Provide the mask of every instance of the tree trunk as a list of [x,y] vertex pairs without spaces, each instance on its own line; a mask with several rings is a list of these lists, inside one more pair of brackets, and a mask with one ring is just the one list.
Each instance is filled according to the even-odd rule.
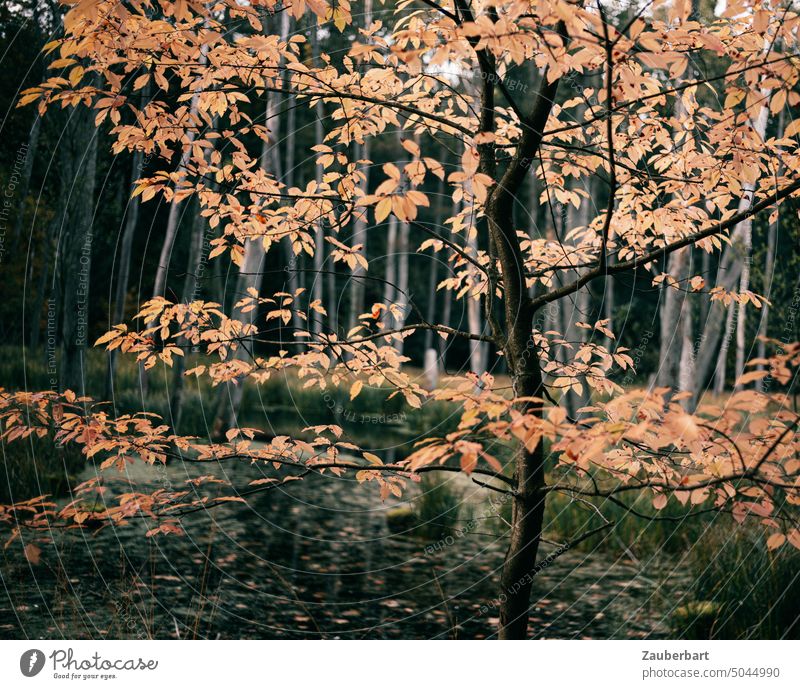
[[680,368],[684,338],[682,323],[684,311],[688,306],[684,282],[689,273],[690,259],[690,248],[685,248],[670,254],[667,266],[667,273],[675,278],[679,283],[677,289],[664,281],[661,286],[662,300],[660,311],[660,332],[659,365],[656,377],[657,387],[669,388],[674,391],[679,390]]
[[[465,296],[467,309],[468,331],[475,336],[483,333],[484,328],[481,310],[481,300],[468,292]],[[479,376],[486,372],[487,363],[486,358],[486,342],[471,339],[469,343],[470,351],[470,370]],[[467,246],[472,256],[477,258],[478,252],[477,235],[471,231],[467,239]],[[482,277],[476,268],[470,266],[473,282],[479,281]]]
[[[522,446],[518,451],[514,461],[514,480],[516,489],[512,499],[512,521],[507,552],[501,578],[499,639],[522,639],[527,637],[530,596],[544,517],[545,495],[542,489],[545,484],[545,460],[543,447],[540,443],[531,451]],[[505,290],[503,303],[507,341],[506,354],[515,397],[534,398],[541,394],[542,382],[539,359],[531,338],[531,333],[534,315],[528,298],[522,259],[518,243],[509,241],[514,235],[510,200],[500,203],[491,198],[487,210],[487,216],[503,270]],[[518,404],[521,412],[541,415],[541,407],[530,401]]]
[[[769,223],[762,293],[767,300],[771,299],[775,268],[774,264],[779,220],[779,215],[774,222]],[[767,337],[770,311],[769,300],[762,305],[757,335],[757,358],[764,359],[766,355],[766,343],[763,339]],[[781,110],[777,126],[777,132],[778,138],[782,137],[785,129],[785,111]],[[756,388],[759,392],[764,390],[764,379],[759,379],[756,383]],[[758,364],[758,370],[764,370],[763,364]]]
[[[316,223],[315,234],[314,271],[312,291],[312,299],[324,307],[324,276],[326,247],[324,221],[320,218]],[[323,123],[324,113],[324,107],[321,100],[316,103],[315,114],[315,141],[317,145],[322,145],[324,137]],[[319,314],[309,310],[308,317],[311,321],[311,331],[316,334],[320,333],[322,329],[322,320]],[[318,186],[322,184],[322,167],[315,164],[315,180]],[[333,312],[328,311],[329,318],[333,317]]]
[[[364,277],[366,272],[362,265],[356,264],[351,273],[350,298],[350,306],[348,322],[348,332],[358,324],[359,316],[364,312],[365,288],[365,282]],[[362,245],[358,253],[367,257],[367,222],[366,209],[363,209],[362,216],[354,220],[354,227],[351,242],[351,247]],[[370,138],[365,138],[362,144],[355,143],[355,160],[368,160],[370,155]],[[365,0],[363,13],[364,27],[369,26],[372,22],[372,0]],[[369,186],[369,168],[364,169],[365,178],[359,186],[362,192],[367,193]]]
[[[191,243],[187,262],[186,273],[181,298],[182,302],[188,304],[198,298],[199,280],[199,273],[204,260],[205,232],[206,224],[200,212],[199,203],[194,217],[191,238]],[[184,356],[176,357],[173,364],[172,379],[172,389],[170,397],[170,410],[172,418],[171,424],[174,429],[178,429],[182,418],[184,385],[185,380],[184,373],[186,369],[186,357],[190,355],[186,348],[187,342],[183,340],[178,344],[184,347]]]
[[[222,436],[225,431],[236,426],[238,422],[239,409],[242,401],[245,379],[221,385],[213,429],[213,437],[218,438]],[[260,290],[263,275],[262,266],[266,255],[261,241],[251,239],[246,241],[244,258],[234,297],[237,300],[247,295],[249,289]],[[258,309],[254,309],[247,313],[242,313],[240,309],[234,309],[232,317],[249,326],[253,323],[258,313]],[[252,351],[252,343],[248,344],[243,342],[235,352],[235,359],[244,360],[249,357],[249,351]]]
[[398,222],[396,217],[392,214],[389,218],[387,237],[386,262],[383,301],[387,306],[395,302],[398,297],[396,294],[397,282],[397,228]]
[[[537,86],[537,95],[526,127],[522,130],[514,156],[489,194],[484,208],[489,230],[490,246],[502,273],[504,291],[502,301],[503,326],[496,325],[493,317],[490,323],[494,337],[501,338],[518,410],[523,413],[542,416],[541,403],[532,401],[543,393],[539,355],[532,337],[534,318],[533,303],[528,295],[524,260],[513,217],[514,200],[537,154],[549,115],[556,100],[559,81],[543,77]],[[545,459],[542,442],[530,450],[522,444],[514,458],[514,485],[509,546],[504,563],[501,582],[499,638],[504,639],[524,639],[527,635],[530,598],[542,528],[545,503]],[[495,129],[494,85],[484,78],[481,94],[480,133],[492,133]],[[477,145],[480,171],[493,179],[498,178],[494,147],[490,142]],[[481,65],[489,74],[494,73],[494,57],[489,53],[480,51]],[[471,21],[471,11],[465,0],[456,0],[459,12]],[[496,302],[490,286],[486,306],[493,308]],[[566,26],[562,21],[557,30],[566,37]]]
[[[604,293],[603,298],[604,308],[604,312],[603,316],[608,322],[606,327],[613,332],[614,326],[615,293],[614,286],[614,279],[612,275],[607,275],[604,280]],[[614,341],[610,338],[606,337],[604,341],[604,345],[609,352],[614,348]]]
[[[692,391],[694,386],[695,370],[694,341],[694,327],[691,301],[684,296],[683,307],[680,322],[680,326],[682,342],[680,349],[681,353],[679,365],[678,386],[681,391]],[[694,407],[691,399],[685,399],[680,403],[690,413],[694,413]]]
[[94,202],[97,150],[97,131],[94,125],[93,113],[83,107],[72,114],[69,125],[70,137],[63,145],[64,152],[70,157],[63,170],[68,176],[65,180],[68,186],[65,192],[70,200],[66,212],[66,228],[61,246],[62,258],[60,262],[63,301],[61,327],[62,359],[62,388],[71,390],[80,395],[85,395],[84,356],[88,339],[88,318],[92,244],[92,226],[95,208]]
[[[561,301],[562,331],[565,340],[572,344],[573,350],[565,349],[562,354],[562,358],[565,362],[570,359],[578,347],[585,343],[588,333],[586,329],[577,327],[576,323],[580,321],[592,321],[591,312],[591,295],[587,286],[577,292],[571,297]],[[574,390],[569,390],[562,395],[561,401],[571,418],[577,418],[579,409],[587,404],[590,399],[589,389],[585,376],[578,376],[582,384],[583,390],[580,394]],[[561,217],[566,219],[568,228],[587,227],[591,221],[591,205],[589,200],[583,200],[579,209],[575,209],[570,203]],[[570,271],[565,280],[577,279],[578,275],[577,271]],[[593,186],[590,181],[587,191],[591,194]],[[567,227],[561,228],[566,231]]]
[[[280,150],[281,136],[280,131],[281,107],[285,101],[278,101],[278,93],[272,93],[267,102],[266,125],[271,132],[272,143],[267,152],[270,162],[262,161],[263,169],[270,169],[276,178],[289,187],[293,176],[286,165],[282,165]],[[300,288],[301,255],[295,253],[290,237],[286,236],[282,241],[282,245],[286,264],[287,289],[297,300],[301,299],[297,295]],[[281,15],[280,30],[280,41],[286,41],[288,37],[290,24],[290,14],[284,11]],[[305,330],[306,327],[298,312],[298,304],[294,303],[291,315],[293,331]],[[294,145],[294,132],[287,132],[285,144],[287,148]],[[319,50],[316,42],[317,33],[313,32],[315,52]],[[296,345],[292,344],[291,349],[297,349]],[[319,108],[319,103],[316,111],[318,116]],[[281,71],[286,73],[283,66]],[[281,81],[286,81],[284,76]]]
[[[746,305],[740,302],[737,306],[736,333],[736,347],[734,379],[736,382],[744,371],[746,355],[745,351],[746,341]],[[739,288],[740,293],[750,289],[750,265],[752,250],[752,221],[748,220],[744,223],[743,238],[743,262],[740,279]],[[741,386],[736,385],[735,389],[740,390]]]
[[[441,323],[446,326],[451,326],[451,320],[453,296],[453,291],[450,289],[444,289]],[[442,369],[446,371],[446,356],[448,340],[442,337],[438,337],[439,351],[439,357]],[[460,211],[460,203],[453,200],[451,213],[451,217],[457,217]],[[446,272],[446,277],[451,277],[452,272]]]
[[[766,256],[765,260],[763,293],[766,298],[770,300],[772,290],[774,275],[774,262],[777,238],[778,220],[769,225]],[[764,340],[768,334],[768,328],[770,309],[769,300],[763,304],[758,329],[757,358],[762,359],[766,358],[766,343]],[[764,389],[763,379],[756,381],[756,389],[760,391]],[[758,370],[764,370],[763,364],[759,364]]]
[[[397,272],[398,290],[397,298],[402,304],[401,311],[395,323],[395,328],[400,328],[404,327],[410,309],[410,305],[412,296],[409,292],[409,246],[410,224],[407,222],[400,222],[398,236],[398,254],[397,258],[398,264]],[[396,344],[398,355],[402,356],[403,352],[404,340],[399,340]]]
[[[133,245],[138,219],[140,202],[138,198],[131,198],[129,193],[125,216],[125,224],[120,244],[117,280],[112,310],[112,325],[118,324],[124,321],[125,304],[128,288]],[[116,359],[118,352],[115,350],[108,353],[107,368],[106,399],[113,399],[113,387]],[[133,154],[130,184],[132,189],[136,181],[141,177],[143,162],[143,152],[137,149]]]
[[17,186],[19,195],[17,216],[14,223],[12,253],[14,255],[21,237],[24,220],[26,202],[35,158],[41,129],[41,116],[35,111],[34,120],[30,129],[27,143],[25,149],[25,156],[20,173],[20,179]]
[[733,332],[736,311],[734,303],[732,301],[728,306],[723,337],[717,359],[715,369],[715,374],[713,388],[714,394],[718,396],[724,391],[726,379],[727,359],[731,337]]
[[[427,297],[426,320],[432,324],[436,316],[438,273],[439,258],[437,252],[432,250],[431,259],[431,267],[429,273],[429,279],[427,291]],[[444,180],[440,180],[437,191],[435,205],[435,231],[440,231],[443,226],[443,219],[442,215],[444,190]],[[424,345],[423,352],[426,352],[433,347],[433,340],[434,332],[431,330],[426,330],[424,338]]]
[[[724,369],[724,363],[719,364],[720,346],[720,338],[723,332],[722,324],[725,319],[726,341],[722,343],[727,354],[729,332],[728,327],[733,318],[720,303],[712,303],[709,307],[707,319],[703,325],[703,333],[696,361],[695,389],[694,400],[696,404],[713,370],[719,372],[720,364]],[[739,284],[743,267],[743,259],[753,221],[749,218],[739,223],[731,232],[730,239],[720,259],[716,284],[726,290],[731,291]],[[743,212],[751,205],[755,187],[754,183],[745,183],[737,212]],[[762,107],[758,117],[754,123],[754,129],[763,141],[765,135],[769,113],[767,107]],[[769,91],[761,90],[766,103],[769,99]],[[719,374],[715,383],[719,385]]]
[[[169,264],[180,221],[179,204],[174,198],[170,205],[168,219],[154,281],[153,297],[165,296]],[[186,135],[188,143],[184,145],[177,170],[179,174],[185,170],[191,156],[191,144],[196,136],[193,131],[189,130]],[[192,121],[197,117],[199,94],[194,92],[191,100],[189,110],[189,120]],[[203,67],[207,61],[206,49],[202,48],[199,63]]]
[[[261,239],[248,239],[245,243],[245,252],[234,296],[234,303],[246,295],[250,289],[260,292],[263,279],[263,264],[266,255]],[[224,432],[236,425],[243,394],[245,379],[221,385],[220,384],[212,433],[214,437],[221,437]],[[277,139],[263,142],[260,160],[262,169],[269,171],[270,165],[277,164],[277,160],[272,151],[276,150]],[[258,308],[245,313],[233,308],[232,318],[248,325],[252,325],[258,313]],[[267,93],[267,102],[265,109],[268,124],[277,115],[276,98]],[[249,356],[248,350],[252,351],[251,347],[242,343],[234,355],[236,359],[243,360]]]

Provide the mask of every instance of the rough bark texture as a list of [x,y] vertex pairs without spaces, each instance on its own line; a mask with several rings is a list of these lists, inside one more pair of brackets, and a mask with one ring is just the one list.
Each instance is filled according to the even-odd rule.
[[[558,89],[558,81],[549,82],[545,77],[539,85],[537,99],[522,135],[514,158],[509,164],[488,201],[486,211],[491,241],[502,271],[503,289],[504,349],[515,396],[531,398],[541,394],[542,382],[539,358],[531,336],[534,312],[527,289],[523,259],[513,220],[513,200],[531,166],[542,139],[542,134]],[[541,534],[545,503],[545,476],[543,447],[540,443],[533,451],[520,447],[515,458],[512,518],[508,549],[501,578],[499,638],[504,639],[521,639],[527,636],[530,596]],[[491,131],[493,127],[493,91],[485,88],[482,103],[482,131]],[[494,152],[489,144],[479,147],[482,171],[494,176]],[[541,414],[541,406],[526,400],[518,405],[526,413]],[[488,74],[493,73],[493,64],[486,64],[484,71]]]

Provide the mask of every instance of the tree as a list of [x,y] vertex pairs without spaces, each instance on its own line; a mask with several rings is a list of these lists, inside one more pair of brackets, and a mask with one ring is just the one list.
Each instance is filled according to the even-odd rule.
[[[353,222],[369,234],[369,218],[413,224],[439,179],[460,208],[440,232],[425,232],[454,266],[446,285],[461,299],[479,298],[483,328],[464,331],[418,317],[409,323],[398,304],[380,303],[350,317],[350,331],[293,330],[294,351],[285,346],[284,330],[296,317],[309,322],[324,310],[304,293],[243,291],[229,316],[217,302],[169,302],[160,291],[138,314],[139,329],[117,324],[96,344],[137,356],[146,366],[171,365],[187,346],[200,347],[208,357],[185,374],[209,377],[218,385],[294,370],[307,387],[349,386],[351,399],[366,385],[387,385],[413,409],[430,400],[444,400],[462,409],[458,431],[422,441],[410,456],[393,464],[346,440],[335,423],[312,427],[313,441],[280,437],[262,446],[253,442],[257,430],[232,425],[222,443],[179,436],[151,415],[118,416],[72,393],[3,393],[0,406],[6,439],[53,432],[57,441],[77,443],[104,468],[122,466],[133,455],[147,462],[261,461],[283,472],[223,497],[192,498],[179,491],[127,494],[103,511],[86,512],[82,497],[98,489],[94,481],[79,486],[76,499],[61,508],[43,497],[3,508],[0,518],[26,534],[58,521],[73,525],[152,519],[149,535],[181,533],[180,516],[189,510],[236,502],[303,477],[349,471],[388,498],[428,471],[460,471],[511,502],[513,510],[497,604],[501,638],[525,638],[532,581],[549,560],[538,561],[545,503],[554,493],[621,504],[624,493],[647,492],[657,510],[678,501],[690,516],[714,508],[763,525],[770,548],[800,544],[794,513],[800,501],[800,464],[795,429],[800,421],[786,393],[800,361],[800,345],[777,342],[764,370],[744,373],[740,385],[771,376],[766,391],[740,390],[724,408],[702,404],[690,415],[666,389],[623,389],[613,378],[634,365],[624,346],[610,350],[593,335],[614,341],[606,321],[566,323],[593,336],[572,339],[544,328],[548,306],[605,284],[609,277],[673,265],[680,251],[719,252],[732,230],[761,212],[774,213],[800,189],[800,157],[794,138],[800,119],[788,124],[783,138],[760,138],[749,122],[760,113],[764,88],[788,108],[798,105],[797,12],[763,3],[731,2],[713,22],[691,20],[689,2],[652,2],[627,18],[610,16],[602,4],[558,0],[402,3],[354,36],[344,57],[299,58],[303,38],[263,33],[262,10],[331,22],[330,31],[352,31],[351,7],[322,0],[253,3],[162,1],[157,11],[149,3],[102,0],[75,5],[65,17],[65,37],[50,45],[73,70],[68,80],[50,79],[25,94],[22,103],[37,101],[42,114],[53,105],[85,102],[114,124],[115,150],[157,148],[166,169],[138,182],[142,200],[196,196],[211,227],[223,226],[210,255],[229,257],[247,277],[289,237],[295,254],[320,252],[320,226],[332,260],[368,277],[369,264],[359,245],[336,238]],[[297,104],[328,107],[327,143],[308,152],[323,171],[288,187],[258,162],[259,144],[270,137],[254,116],[266,99],[289,91]],[[428,392],[402,366],[398,342],[424,330],[496,348],[506,362],[511,390],[505,391],[488,372],[468,375]],[[579,226],[531,237],[514,224],[514,204],[540,202],[519,197],[529,176],[536,175],[544,196],[581,211]],[[361,152],[401,130],[420,149],[372,170],[378,183],[367,189]],[[594,395],[580,419],[571,418],[549,390],[581,393],[583,380]],[[206,127],[215,116],[227,140],[219,155],[205,159]],[[715,288],[709,297],[726,305],[760,301],[752,292]],[[704,290],[701,276],[657,276],[669,288]],[[159,89],[144,112],[137,108],[138,92],[152,81]],[[701,64],[704,55],[715,68],[681,81],[691,59]],[[533,64],[535,81],[514,84],[508,73]],[[459,140],[459,163],[449,173],[439,161]],[[590,199],[577,192],[575,182],[594,180]],[[461,81],[479,84],[475,97],[457,86]],[[591,534],[577,534],[549,559]]]

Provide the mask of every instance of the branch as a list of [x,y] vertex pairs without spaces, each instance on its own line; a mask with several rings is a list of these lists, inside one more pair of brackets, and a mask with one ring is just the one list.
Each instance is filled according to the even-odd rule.
[[638,268],[687,246],[692,245],[703,239],[725,231],[800,190],[800,179],[796,181],[779,191],[774,191],[768,196],[744,211],[733,215],[727,220],[652,251],[637,258],[601,268],[599,267],[586,273],[571,283],[553,291],[542,295],[532,301],[534,310],[538,309],[546,304],[574,293],[593,280],[603,275],[611,275]]
[[608,238],[615,205],[617,186],[613,124],[613,94],[612,90],[613,82],[613,46],[609,36],[607,20],[603,6],[598,3],[606,48],[606,130],[610,173],[609,186],[609,196],[604,223],[602,228],[601,241],[600,270],[605,270],[607,266],[607,254]]

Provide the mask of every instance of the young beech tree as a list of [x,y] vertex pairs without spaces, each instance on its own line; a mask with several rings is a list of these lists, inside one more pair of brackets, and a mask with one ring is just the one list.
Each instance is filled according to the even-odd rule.
[[[97,343],[136,356],[146,367],[175,361],[189,347],[201,348],[208,357],[185,375],[211,377],[215,384],[263,380],[289,370],[308,386],[347,385],[355,398],[365,384],[389,386],[413,408],[437,398],[461,406],[458,431],[421,442],[406,460],[387,465],[367,447],[355,447],[336,425],[314,427],[312,442],[283,437],[259,445],[251,428],[232,428],[220,444],[177,435],[151,415],[112,416],[107,407],[71,393],[2,393],[2,420],[5,440],[52,433],[59,443],[77,443],[106,469],[128,462],[264,462],[281,471],[222,497],[202,497],[202,478],[184,491],[124,494],[100,512],[84,508],[98,481],[82,483],[71,503],[59,507],[45,497],[1,508],[0,518],[26,540],[58,523],[74,528],[145,519],[153,525],[147,535],[181,533],[181,514],[232,501],[311,475],[351,472],[389,497],[427,471],[460,471],[512,501],[513,512],[500,591],[500,638],[525,638],[546,500],[553,492],[618,504],[625,492],[648,492],[656,510],[675,500],[691,515],[714,508],[763,525],[770,548],[800,544],[796,509],[800,501],[800,464],[795,430],[799,419],[786,392],[800,358],[799,346],[776,343],[777,354],[742,375],[742,385],[764,378],[762,391],[739,390],[722,406],[701,403],[691,415],[669,389],[625,390],[613,378],[634,364],[622,346],[608,351],[607,321],[570,323],[593,334],[574,344],[546,327],[549,307],[587,287],[602,290],[607,276],[651,270],[673,289],[703,291],[702,276],[663,274],[672,254],[688,246],[718,256],[732,228],[759,213],[776,215],[782,202],[800,191],[799,120],[791,120],[779,139],[754,127],[764,108],[793,110],[798,104],[798,14],[783,0],[730,0],[723,13],[696,20],[688,0],[644,0],[619,16],[593,0],[407,0],[379,10],[367,28],[351,28],[364,9],[355,3],[320,0],[70,0],[62,37],[45,46],[56,68],[68,71],[23,94],[22,103],[37,102],[39,109],[81,103],[95,108],[97,124],[112,121],[115,153],[130,149],[162,160],[162,170],[139,182],[132,194],[171,201],[195,197],[212,227],[222,228],[211,255],[241,266],[248,247],[257,242],[270,261],[281,261],[281,243],[288,237],[296,254],[325,251],[344,271],[370,267],[344,231],[358,221],[370,232],[389,215],[411,225],[441,179],[457,213],[425,240],[453,266],[442,286],[460,299],[479,298],[486,331],[466,332],[413,316],[405,322],[406,299],[374,304],[347,333],[330,329],[323,304],[301,291],[266,296],[251,288],[228,315],[218,303],[172,303],[159,294],[138,314],[139,329],[119,323]],[[490,374],[468,375],[428,392],[403,370],[397,344],[419,329],[495,347],[505,359],[512,390],[497,389]],[[268,97],[288,93],[302,107],[326,106],[325,141],[307,152],[324,174],[312,174],[288,187],[259,162],[262,139],[270,139],[271,122],[261,120]],[[265,32],[266,16],[282,11],[301,24],[354,34],[345,54],[311,53],[303,36]],[[404,154],[371,172],[369,189],[363,182],[369,162],[353,152],[376,150],[368,142],[396,136],[402,130]],[[514,225],[514,204],[557,223],[568,217],[584,218],[584,226],[546,228],[533,236]],[[594,395],[575,421],[558,404],[565,392],[582,394],[587,384]],[[274,323],[290,324],[295,313],[308,324],[291,345],[269,336]],[[714,288],[711,300],[759,304],[757,295]],[[535,176],[539,198],[517,197],[527,177]],[[498,443],[516,448],[507,462],[492,456]],[[444,149],[459,150],[459,164],[446,170]],[[561,214],[555,204],[572,205],[581,213]],[[147,87],[152,98],[143,105],[139,93]]]

